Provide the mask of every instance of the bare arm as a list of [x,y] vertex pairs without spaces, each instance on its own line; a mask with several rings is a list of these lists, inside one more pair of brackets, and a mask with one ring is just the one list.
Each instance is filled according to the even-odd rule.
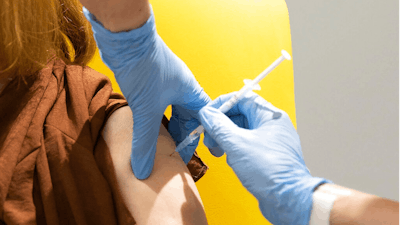
[[83,6],[85,6],[103,25],[107,29],[113,32],[125,31],[134,29],[139,27],[146,22],[150,15],[150,8],[148,0],[80,0]]
[[187,225],[196,224],[202,225],[207,224],[207,222],[200,196],[193,180],[186,166],[178,153],[175,153],[175,145],[167,130],[161,124],[157,145],[157,149],[153,171],[149,178],[145,180],[139,180],[135,178],[130,165],[130,159],[133,121],[132,117],[132,113],[129,107],[122,107],[114,112],[108,120],[103,131],[103,136],[109,148],[116,173],[117,179],[121,193],[130,212],[135,219],[138,225],[145,224],[170,224],[176,225],[183,224]]
[[364,193],[337,185],[331,184],[323,184],[314,192],[320,192],[332,194],[333,192],[337,196],[330,213],[330,224],[333,225],[362,224],[366,225],[381,224],[399,224],[399,203],[397,202]]

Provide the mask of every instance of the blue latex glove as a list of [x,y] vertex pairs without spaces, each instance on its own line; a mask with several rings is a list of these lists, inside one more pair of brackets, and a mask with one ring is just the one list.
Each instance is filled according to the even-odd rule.
[[[198,111],[211,100],[202,89],[189,69],[166,45],[156,31],[154,16],[151,9],[151,15],[147,21],[142,27],[126,32],[113,33],[103,27],[87,9],[83,7],[83,12],[92,25],[95,39],[103,61],[113,72],[124,96],[127,100],[132,111],[134,120],[131,159],[131,165],[134,175],[139,179],[146,179],[151,173],[154,163],[158,135],[162,117],[167,105],[173,105],[173,115],[168,129],[178,145],[188,133],[200,124],[196,118]],[[185,148],[180,154],[186,165],[194,153],[197,142]]]
[[[312,207],[312,197],[313,191],[318,185],[331,181],[321,178],[312,177],[303,160],[299,137],[288,116],[285,112],[275,107],[253,92],[245,97],[226,114],[230,116],[242,117],[242,128],[233,123],[228,117],[216,109],[233,96],[233,93],[221,96],[199,111],[199,118],[206,131],[205,143],[210,148],[219,147],[227,156],[227,163],[234,171],[244,186],[258,199],[261,212],[272,224],[308,224]],[[247,119],[245,123],[243,116]]]

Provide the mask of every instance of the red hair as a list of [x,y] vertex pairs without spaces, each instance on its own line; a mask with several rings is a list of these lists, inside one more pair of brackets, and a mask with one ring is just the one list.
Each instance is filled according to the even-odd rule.
[[44,67],[48,61],[55,57],[62,59],[67,64],[86,65],[91,59],[95,53],[96,47],[90,24],[83,15],[82,10],[82,6],[78,0],[0,0],[0,78],[7,77],[23,77],[33,75]]

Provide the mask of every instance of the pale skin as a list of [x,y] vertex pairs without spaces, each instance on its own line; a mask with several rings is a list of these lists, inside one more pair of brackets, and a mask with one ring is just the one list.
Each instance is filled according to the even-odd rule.
[[[108,121],[104,132],[105,138],[110,147],[112,157],[117,173],[117,177],[120,187],[129,209],[139,224],[168,224],[165,218],[169,218],[172,224],[181,224],[186,219],[190,219],[182,224],[207,224],[200,197],[187,169],[178,154],[173,154],[175,146],[171,138],[165,128],[161,127],[158,142],[154,169],[151,176],[146,180],[138,180],[134,177],[129,164],[132,128],[133,123],[129,107],[123,107],[115,112]],[[363,224],[367,225],[378,224],[399,224],[399,203],[337,185],[325,184],[321,186],[329,186],[333,188],[350,190],[351,194],[337,197],[330,214],[330,224]],[[113,32],[125,31],[135,29],[144,24],[150,15],[150,8],[148,0],[80,0],[83,5],[102,23],[105,28]],[[190,220],[191,216],[199,216],[196,220]],[[315,191],[323,191],[323,188],[319,188]],[[189,217],[181,213],[190,213]],[[127,120],[132,121],[127,124]]]
[[333,205],[330,215],[330,219],[329,221],[331,225],[347,225],[362,224],[366,225],[379,224],[399,224],[399,203],[394,201],[369,194],[364,193],[337,185],[333,184],[323,184],[315,191],[318,192],[333,193],[324,189],[324,185],[340,191],[336,192],[339,193],[343,190],[351,195],[346,195],[336,194],[337,197]]
[[109,149],[114,166],[119,187],[128,209],[136,221],[138,225],[147,224],[166,224],[177,225],[181,224],[190,225],[195,224],[201,225],[208,224],[201,199],[197,189],[188,169],[178,153],[175,153],[175,144],[165,127],[161,124],[158,140],[153,171],[149,178],[145,180],[138,180],[133,174],[130,163],[131,145],[133,129],[133,125],[132,112],[129,107],[122,107],[114,112],[106,122],[102,135]]

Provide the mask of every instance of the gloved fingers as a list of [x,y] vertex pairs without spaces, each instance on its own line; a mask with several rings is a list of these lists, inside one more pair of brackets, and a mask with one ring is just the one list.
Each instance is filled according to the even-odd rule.
[[249,92],[243,97],[239,101],[230,111],[230,113],[236,113],[244,115],[248,121],[248,129],[256,129],[272,121],[276,121],[279,119],[284,118],[288,119],[287,113],[282,110],[274,106],[263,98],[257,94],[253,92]]
[[[211,138],[215,140],[219,147],[225,151],[230,150],[232,146],[230,142],[226,140],[237,139],[237,135],[241,133],[246,132],[246,130],[240,128],[235,124],[225,115],[217,109],[207,106],[199,111],[199,116],[201,124],[204,126],[205,130]],[[207,138],[208,143],[204,144],[214,145],[210,147],[215,147],[214,143]]]
[[[196,128],[200,125],[199,121],[197,119],[191,118],[193,119],[187,121],[181,120],[176,117],[171,117],[171,119],[168,126],[168,130],[176,145],[177,146]],[[189,162],[194,152],[198,145],[199,139],[197,139],[190,144],[188,145],[179,152],[182,159],[186,164]]]
[[[239,102],[230,109],[226,114],[226,115],[230,117],[240,115],[244,115],[247,119],[249,125],[245,128],[255,129],[267,122],[272,120],[281,118],[282,116],[287,114],[284,111],[277,108],[267,101],[258,95],[253,92],[249,92],[239,100]],[[219,97],[207,105],[213,107],[218,108],[231,99],[237,92],[233,92],[228,94],[219,96]]]
[[192,143],[188,145],[179,152],[180,155],[186,166],[192,157],[198,145],[199,139],[198,137],[197,139],[192,142]]
[[[267,101],[257,94],[251,91],[252,92],[249,92],[245,95],[241,97],[237,104],[232,107],[226,114],[227,116],[231,116],[245,114],[243,115],[249,114],[249,109],[256,106],[257,107],[261,107],[259,106],[274,108],[271,103],[267,102]],[[215,108],[219,108],[220,107],[225,103],[229,101],[237,92],[234,92],[223,95],[219,96],[219,97],[208,104],[207,106],[211,106]]]
[[168,129],[169,132],[174,140],[176,145],[180,144],[186,137],[188,135],[196,128],[200,125],[200,123],[194,116],[195,114],[197,118],[197,111],[185,109],[182,106],[172,105],[172,115],[169,122]]
[[221,157],[224,153],[224,151],[220,148],[219,147],[218,143],[206,132],[205,131],[203,142],[209,150],[212,155],[216,157]]
[[[226,94],[220,96],[211,102],[206,105],[217,109],[222,106],[225,102],[229,101],[237,92],[234,92]],[[227,116],[232,116],[241,114],[240,113],[240,112],[236,105],[226,113]]]
[[[207,146],[212,155],[213,155],[216,157],[221,157],[224,153],[224,151],[220,148],[219,147],[218,143],[206,132],[205,131],[203,143]],[[231,121],[239,127],[244,128],[248,128],[248,123],[247,118],[243,115],[236,115],[234,116],[230,116]]]
[[133,116],[134,123],[133,126],[133,135],[130,161],[132,170],[136,178],[141,180],[146,179],[150,176],[154,165],[154,161],[156,150],[158,135],[161,122],[162,114],[140,114],[134,113]]
[[249,128],[249,124],[247,119],[245,115],[241,114],[239,115],[235,115],[229,116],[229,117],[233,123],[237,125],[238,127],[247,129]]
[[[170,134],[174,140],[177,147],[195,128],[197,128],[201,123],[193,116],[197,115],[197,111],[185,109],[184,107],[176,105],[172,105],[172,115],[168,126],[168,130]],[[198,139],[186,147],[179,152],[183,161],[187,164],[190,160],[198,144]]]
[[212,147],[214,148],[208,148],[211,154],[216,157],[220,157],[225,154],[224,153],[224,152],[221,148],[217,147]]
[[204,137],[203,142],[206,147],[210,149],[211,148],[218,147],[218,143],[209,135],[207,131],[204,132]]
[[[255,122],[255,119],[261,117],[264,119],[272,119],[274,116],[275,112],[279,114],[281,110],[273,106],[273,105],[257,94],[253,93],[255,92],[250,92],[240,100],[236,106],[240,113],[245,115],[249,120],[249,122]],[[251,119],[248,118],[253,118]]]
[[[198,119],[196,118],[197,116],[198,110],[193,110],[187,109],[182,106],[178,105],[172,105],[172,114],[171,118],[174,118],[179,121],[185,122],[194,119]],[[194,126],[193,130],[195,128]]]

